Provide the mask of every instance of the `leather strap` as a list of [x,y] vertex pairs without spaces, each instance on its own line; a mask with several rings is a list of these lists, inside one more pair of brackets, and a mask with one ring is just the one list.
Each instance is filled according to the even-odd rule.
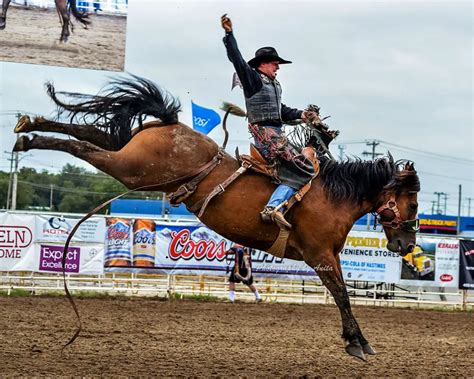
[[209,203],[215,196],[219,195],[224,192],[227,187],[237,178],[251,167],[249,164],[243,163],[241,167],[237,170],[228,178],[223,182],[215,187],[206,197],[198,201],[192,205],[187,208],[192,212],[195,213],[199,210],[198,218],[202,217]]
[[285,252],[288,239],[290,231],[284,228],[280,228],[280,230],[277,238],[274,242],[273,245],[266,251],[273,255],[279,258],[283,258]]
[[298,202],[300,202],[306,193],[310,190],[312,183],[313,178],[294,194],[292,198],[289,199],[286,205],[286,207],[283,213],[284,214],[286,214],[292,206]]
[[185,180],[189,178],[194,177],[192,180],[182,185],[174,192],[168,195],[171,205],[177,206],[196,191],[198,185],[221,161],[225,154],[225,150],[219,149],[217,154],[213,158],[213,159],[190,174],[183,177],[179,178],[180,181]]

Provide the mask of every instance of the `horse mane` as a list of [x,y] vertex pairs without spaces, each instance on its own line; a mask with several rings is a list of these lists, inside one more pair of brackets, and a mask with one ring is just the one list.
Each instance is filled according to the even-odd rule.
[[[181,105],[178,99],[166,92],[149,80],[131,74],[131,78],[117,78],[104,87],[97,95],[92,95],[68,92],[56,92],[52,83],[46,83],[47,94],[57,106],[57,118],[64,116],[68,118],[71,124],[80,124],[97,128],[113,136],[114,144],[117,149],[123,147],[131,138],[132,127],[137,123],[140,130],[147,115],[160,119],[163,125],[170,125],[178,122],[178,114],[181,110]],[[70,102],[59,100],[58,95],[69,98]]]
[[405,191],[419,191],[420,187],[419,180],[415,170],[413,164],[405,160],[394,161],[390,154],[388,157],[379,158],[374,161],[362,161],[360,158],[350,159],[344,162],[338,162],[333,160],[327,159],[322,160],[319,177],[322,181],[325,191],[329,199],[335,202],[348,201],[359,204],[368,199],[374,199],[381,193],[385,191],[394,191],[398,193]]

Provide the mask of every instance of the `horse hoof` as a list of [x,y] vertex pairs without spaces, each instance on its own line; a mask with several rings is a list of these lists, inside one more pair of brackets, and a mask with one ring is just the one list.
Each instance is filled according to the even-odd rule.
[[14,132],[17,133],[28,132],[28,126],[32,125],[31,124],[31,121],[29,116],[25,115],[23,115],[18,121],[14,129]]
[[360,359],[364,361],[366,361],[366,356],[365,358],[364,352],[361,345],[358,343],[351,343],[347,345],[345,349],[348,354]]
[[22,151],[26,151],[28,150],[29,138],[26,136],[20,136],[22,137],[18,138],[13,148],[13,151],[17,152]]
[[373,349],[369,343],[365,343],[367,344],[362,344],[362,348],[364,353],[371,355],[376,355],[376,351]]

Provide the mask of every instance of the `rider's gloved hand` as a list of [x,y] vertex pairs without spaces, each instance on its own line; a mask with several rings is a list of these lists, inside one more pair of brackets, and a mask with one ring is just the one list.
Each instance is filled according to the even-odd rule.
[[307,123],[311,123],[316,124],[321,122],[319,115],[316,112],[312,111],[304,111],[301,116],[302,120]]
[[221,16],[221,24],[223,28],[226,32],[232,32],[232,23],[230,19],[230,18],[227,17],[227,14],[223,14],[225,15]]

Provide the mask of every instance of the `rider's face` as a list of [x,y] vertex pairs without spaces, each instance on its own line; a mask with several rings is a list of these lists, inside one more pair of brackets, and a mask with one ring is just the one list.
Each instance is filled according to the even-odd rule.
[[272,61],[270,62],[264,62],[260,64],[259,69],[261,72],[265,74],[272,79],[275,79],[277,74],[276,73],[279,69],[279,62],[277,61]]

